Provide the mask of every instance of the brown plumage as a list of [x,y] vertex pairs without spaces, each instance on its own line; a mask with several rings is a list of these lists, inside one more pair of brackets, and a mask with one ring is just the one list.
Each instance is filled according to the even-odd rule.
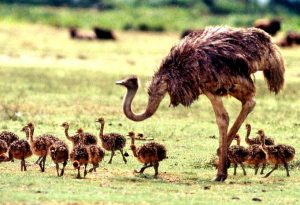
[[189,34],[196,32],[197,33],[201,33],[205,30],[203,29],[196,29],[198,30],[194,29],[187,29],[182,32],[180,37],[181,39],[185,37],[186,36],[191,35]]
[[[265,32],[259,29],[253,28],[207,27],[202,33],[193,32],[192,35],[188,35],[172,48],[170,52],[162,62],[159,68],[155,73],[148,89],[148,104],[144,112],[137,114],[133,113],[131,107],[133,99],[138,89],[138,79],[134,76],[115,82],[119,85],[127,87],[127,92],[123,102],[123,109],[125,116],[134,121],[142,121],[152,116],[158,108],[160,103],[167,93],[170,97],[170,104],[174,106],[181,104],[185,106],[190,106],[202,94],[206,95],[212,104],[219,130],[220,136],[220,164],[215,181],[224,181],[227,177],[227,154],[229,145],[242,124],[255,106],[254,95],[255,97],[255,86],[251,76],[258,71],[262,71],[267,82],[270,91],[277,93],[282,89],[284,82],[284,73],[285,69],[282,57],[277,46],[271,41],[271,37]],[[222,102],[222,97],[227,95],[233,96],[241,102],[242,108],[240,113],[230,129],[229,129],[229,116]]]
[[99,137],[102,143],[102,146],[105,150],[110,151],[111,151],[111,155],[110,159],[108,163],[111,163],[116,150],[119,150],[122,156],[124,162],[127,163],[127,161],[123,153],[123,150],[126,144],[126,138],[123,136],[117,133],[109,133],[103,134],[105,122],[104,118],[101,117],[96,120],[96,122],[100,123],[100,128]]
[[261,148],[264,152],[266,154],[266,158],[268,162],[268,163],[273,164],[275,165],[273,169],[268,173],[264,176],[267,177],[273,172],[273,171],[277,169],[280,164],[283,164],[286,170],[287,176],[290,176],[288,166],[288,162],[289,162],[294,159],[295,154],[295,150],[292,146],[281,144],[273,145],[269,145],[269,146],[265,144],[265,135],[263,130],[259,130],[258,133],[260,137],[261,143]]
[[1,155],[7,152],[8,151],[8,147],[7,143],[3,140],[0,139],[0,155]]
[[[70,136],[68,132],[69,128],[69,124],[66,122],[65,122],[60,126],[64,127],[65,131],[65,135],[67,139],[71,141],[73,144],[73,146],[77,145],[80,141],[81,139],[79,135],[80,134],[77,134]],[[88,133],[84,133],[84,137],[82,143],[86,145],[96,145],[97,143],[97,137],[95,135]]]
[[[49,149],[50,151],[50,155],[53,161],[56,165],[57,176],[63,176],[64,174],[64,170],[66,165],[69,158],[69,150],[67,144],[62,141],[56,141],[51,145]],[[62,163],[63,165],[63,166],[60,173],[59,172],[59,163]]]
[[237,133],[235,138],[233,138],[237,141],[237,145],[233,145],[229,147],[228,154],[228,158],[230,161],[234,166],[234,175],[236,175],[236,171],[238,164],[241,165],[241,166],[243,170],[243,174],[246,175],[246,170],[245,172],[244,164],[243,164],[247,159],[249,155],[249,153],[248,149],[242,146],[240,146],[240,137]]
[[129,132],[128,135],[131,139],[131,145],[130,147],[132,151],[134,156],[138,159],[138,161],[144,164],[144,166],[137,172],[139,173],[143,173],[145,169],[153,166],[155,171],[155,177],[156,175],[157,177],[158,173],[159,162],[167,158],[167,151],[164,145],[154,142],[147,143],[137,148],[135,145],[135,133],[133,132]]
[[277,19],[259,19],[254,22],[254,27],[260,29],[261,29],[273,36],[281,29],[281,21]]
[[8,148],[9,147],[11,143],[19,139],[19,138],[15,133],[8,131],[2,131],[0,134],[0,140],[4,140],[7,144]]
[[[86,145],[88,149],[89,159],[89,163],[93,165],[93,168],[90,169],[89,172],[93,172],[92,171],[96,172],[96,168],[100,167],[99,166],[99,164],[103,159],[105,155],[105,154],[104,150],[99,147],[100,146],[94,145]],[[85,137],[85,134],[82,129],[78,129],[78,131],[77,131],[81,139]]]
[[[71,162],[72,160],[73,162],[73,167],[78,170],[77,178],[81,178],[80,171],[80,167],[84,165],[84,179],[87,174],[87,166],[89,162],[89,153],[88,146],[80,142],[81,143],[79,143],[73,147],[73,149],[70,155]],[[81,132],[80,129],[76,132]]]
[[10,161],[11,159],[5,154],[1,154],[0,157],[0,163]]
[[34,138],[33,136],[35,127],[34,127],[33,123],[29,123],[21,130],[24,131],[26,134],[27,140],[29,141],[33,154],[34,154],[40,157],[39,158],[36,162],[40,166],[41,172],[44,172],[45,170],[45,166],[46,158],[48,154],[49,148],[54,142],[58,141],[60,140],[56,137],[50,134],[46,134],[40,135]]
[[[248,145],[261,144],[260,139],[259,137],[255,137],[254,139],[254,137],[250,139],[249,137],[251,132],[251,126],[250,124],[246,124],[246,128],[247,132],[245,139],[245,141]],[[266,137],[265,140],[265,144],[268,145],[274,145],[275,143],[274,144],[274,139],[270,138],[271,137]]]
[[255,176],[257,173],[260,165],[262,165],[262,168],[260,174],[263,174],[263,172],[265,168],[267,162],[266,160],[266,156],[264,152],[260,147],[261,146],[257,144],[253,144],[248,147],[249,155],[246,161],[246,164],[251,165],[253,165],[255,170]]
[[101,40],[116,40],[116,38],[112,31],[110,30],[98,27],[94,27],[93,29],[96,36],[96,39]]
[[31,150],[30,145],[26,140],[20,139],[21,140],[16,140],[10,145],[9,152],[9,158],[12,159],[12,158],[16,159],[21,160],[21,171],[25,171],[27,170],[26,166],[25,159],[31,156],[32,155],[32,151]]

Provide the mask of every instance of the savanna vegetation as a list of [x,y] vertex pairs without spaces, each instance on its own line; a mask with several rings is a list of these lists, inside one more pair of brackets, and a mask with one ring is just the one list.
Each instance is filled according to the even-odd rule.
[[[32,156],[28,161],[28,172],[21,172],[19,161],[0,163],[0,204],[30,204],[70,203],[75,204],[214,204],[250,204],[260,201],[265,204],[298,204],[300,196],[300,162],[297,154],[299,149],[300,115],[300,72],[298,68],[300,47],[281,49],[286,63],[286,82],[284,90],[276,96],[269,92],[261,74],[257,73],[254,77],[257,88],[256,107],[245,121],[253,126],[253,134],[261,128],[277,142],[293,145],[296,150],[296,156],[291,165],[291,177],[287,177],[283,167],[276,171],[268,178],[264,178],[260,175],[254,176],[254,169],[247,166],[247,176],[243,176],[240,168],[236,177],[232,175],[233,169],[229,168],[229,176],[225,183],[212,182],[216,172],[212,164],[218,145],[218,131],[210,102],[203,96],[189,108],[182,107],[170,108],[167,96],[156,113],[151,119],[138,123],[129,121],[122,112],[122,97],[125,93],[124,88],[115,85],[115,81],[132,74],[139,75],[141,88],[134,101],[134,111],[143,110],[147,102],[146,83],[170,49],[179,40],[179,31],[187,26],[198,27],[213,24],[227,24],[235,26],[249,26],[260,14],[207,15],[205,19],[195,11],[188,12],[185,8],[166,7],[153,9],[145,7],[136,10],[127,8],[122,12],[114,9],[101,12],[75,8],[57,8],[41,6],[1,4],[0,33],[0,130],[10,130],[25,138],[20,129],[30,121],[36,124],[36,134],[51,133],[66,141],[71,149],[71,143],[65,139],[63,129],[58,125],[67,120],[70,124],[70,132],[74,133],[81,126],[85,131],[97,134],[100,126],[94,121],[102,115],[106,121],[105,132],[117,132],[125,135],[130,131],[141,132],[148,138],[152,138],[168,147],[168,158],[160,164],[158,178],[153,177],[154,172],[152,168],[146,170],[144,175],[133,174],[133,170],[141,166],[129,149],[129,137],[125,149],[129,154],[126,166],[117,152],[112,164],[107,164],[110,152],[107,154],[96,173],[87,174],[86,179],[75,179],[77,173],[69,162],[63,177],[57,177],[55,167],[48,156],[46,164],[46,173],[41,173],[35,162],[38,157]],[[70,39],[66,27],[72,24],[87,28],[99,24],[116,29],[117,41],[76,41]],[[162,33],[143,33],[135,31],[121,31],[124,25],[129,22],[138,25],[141,21],[165,26],[168,32]],[[240,110],[240,103],[232,98],[224,98],[225,105],[230,115],[231,123]],[[283,13],[284,25],[284,30],[296,28],[300,25],[296,14]],[[246,130],[244,126],[240,130],[241,137],[245,136]],[[136,141],[137,146],[146,141]],[[180,20],[174,21],[175,14]],[[272,168],[268,165],[267,172]]]

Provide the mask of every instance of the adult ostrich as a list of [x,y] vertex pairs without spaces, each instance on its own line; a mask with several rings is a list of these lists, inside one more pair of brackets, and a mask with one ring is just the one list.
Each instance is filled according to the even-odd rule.
[[[128,90],[123,103],[123,111],[128,118],[134,121],[142,121],[152,116],[158,108],[161,101],[168,92],[171,105],[176,106],[180,104],[188,106],[202,94],[206,95],[212,104],[215,115],[220,137],[219,146],[221,151],[220,158],[220,164],[215,181],[224,181],[227,177],[227,156],[228,148],[237,132],[249,113],[251,112],[255,105],[254,97],[255,95],[255,86],[250,74],[257,72],[262,71],[267,82],[269,90],[276,94],[282,89],[284,82],[284,72],[285,70],[283,60],[277,46],[271,42],[271,37],[265,32],[259,29],[253,28],[207,27],[202,33],[194,32],[184,38],[177,45],[173,47],[168,55],[162,62],[159,68],[154,75],[148,89],[149,98],[147,108],[143,113],[137,114],[133,113],[131,107],[132,101],[138,89],[138,81],[137,77],[132,76],[126,79],[116,82],[116,84],[125,86]],[[236,120],[228,133],[229,120],[229,116],[222,102],[222,97],[229,95],[237,99],[242,103],[242,108]]]

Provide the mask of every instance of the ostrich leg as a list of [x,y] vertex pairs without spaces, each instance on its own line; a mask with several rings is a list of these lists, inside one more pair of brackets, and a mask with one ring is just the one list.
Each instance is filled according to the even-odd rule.
[[227,146],[229,147],[234,137],[238,131],[244,121],[248,115],[253,109],[255,106],[255,102],[253,98],[253,97],[255,93],[255,89],[251,86],[248,86],[250,85],[246,83],[239,86],[241,87],[230,94],[237,99],[242,102],[242,107],[241,111],[238,116],[236,120],[232,126],[227,136],[228,136],[228,142]]
[[221,97],[217,96],[214,95],[210,93],[206,93],[206,95],[210,101],[213,107],[214,113],[215,111],[216,122],[218,126],[220,138],[219,141],[219,147],[220,151],[219,162],[218,170],[216,178],[213,180],[218,181],[224,181],[227,177],[227,167],[228,159],[227,161],[228,145],[227,147],[228,142],[227,135],[227,131],[229,123],[229,117],[227,112],[223,104]]

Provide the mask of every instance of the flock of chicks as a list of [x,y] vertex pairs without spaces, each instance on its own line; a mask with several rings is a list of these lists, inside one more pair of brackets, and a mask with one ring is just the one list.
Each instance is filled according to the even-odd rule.
[[278,168],[279,165],[284,165],[286,170],[287,176],[290,176],[288,167],[288,163],[294,158],[295,154],[295,150],[292,146],[280,144],[275,144],[273,139],[266,136],[263,130],[258,130],[257,134],[260,136],[253,138],[249,138],[251,132],[251,128],[250,124],[246,124],[247,133],[245,139],[245,141],[249,146],[246,148],[240,145],[240,136],[237,134],[235,138],[237,145],[233,145],[229,147],[228,154],[228,161],[229,159],[228,165],[233,164],[234,168],[234,175],[236,175],[236,170],[238,165],[242,166],[243,174],[246,175],[246,172],[244,167],[244,163],[254,166],[255,171],[255,175],[256,175],[260,166],[262,166],[260,174],[263,174],[265,167],[267,163],[274,165],[274,168],[268,173],[264,176],[266,177],[270,176],[271,173]]
[[[35,127],[34,127],[33,123],[29,123],[21,130],[26,133],[27,140],[21,139],[15,134],[8,131],[4,131],[0,133],[0,162],[11,161],[15,159],[21,160],[21,171],[26,171],[26,166],[25,159],[29,157],[33,154],[39,157],[35,164],[39,165],[41,172],[45,172],[45,166],[46,158],[49,153],[56,166],[57,176],[63,176],[65,167],[69,159],[72,161],[74,168],[78,170],[77,178],[81,178],[80,171],[80,167],[84,165],[84,177],[88,174],[87,165],[91,163],[92,167],[88,172],[96,171],[105,155],[105,151],[101,147],[97,145],[97,137],[89,133],[85,133],[82,128],[78,129],[76,134],[72,136],[69,135],[69,124],[65,122],[61,125],[64,129],[66,138],[72,142],[73,148],[70,153],[67,144],[53,135],[49,134],[45,134],[35,137],[33,136]],[[128,135],[131,139],[131,146],[130,146],[134,156],[144,165],[138,173],[143,173],[146,168],[150,167],[154,167],[156,177],[158,174],[158,170],[159,162],[166,158],[166,148],[162,145],[155,142],[147,143],[139,147],[136,147],[135,142],[136,137],[134,132],[129,132]],[[125,157],[129,155],[122,152],[126,144],[126,138],[120,134],[114,133],[103,134],[105,121],[102,117],[96,120],[100,125],[99,137],[104,149],[111,152],[111,156],[108,163],[111,163],[115,152],[119,150],[122,156],[124,163],[128,163]],[[59,164],[62,163],[62,167],[60,171]],[[8,151],[8,157],[6,154]]]

